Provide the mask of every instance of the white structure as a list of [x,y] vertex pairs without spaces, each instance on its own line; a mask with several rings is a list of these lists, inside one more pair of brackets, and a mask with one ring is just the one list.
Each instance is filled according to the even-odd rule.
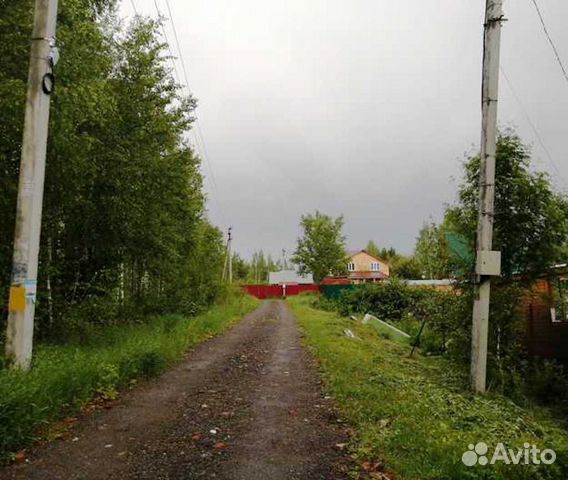
[[278,285],[295,284],[313,284],[313,278],[312,274],[308,274],[302,275],[293,270],[282,270],[284,271],[273,272],[269,272],[269,284],[273,285],[278,284]]
[[405,283],[410,286],[428,286],[432,287],[451,286],[456,282],[450,279],[438,279],[440,280],[432,279],[421,279],[419,280],[405,280]]

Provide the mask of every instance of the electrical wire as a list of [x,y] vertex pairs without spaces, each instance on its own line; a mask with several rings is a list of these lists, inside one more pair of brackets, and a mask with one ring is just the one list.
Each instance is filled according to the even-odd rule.
[[556,60],[560,67],[562,71],[564,79],[568,82],[568,74],[564,66],[557,49],[548,31],[547,27],[540,9],[536,0],[531,0],[535,8],[541,23],[543,30],[554,53]]
[[164,24],[161,20],[161,14],[156,0],[154,0],[154,4],[158,15],[160,27],[164,38],[167,49],[168,49],[169,57],[172,67],[174,75],[174,79],[181,85],[181,78],[178,71],[177,66],[175,62],[175,57],[171,48],[165,28]]
[[[173,31],[177,49],[185,81],[186,86],[191,97],[193,94],[190,88],[189,83],[186,65],[181,52],[181,48],[178,35],[170,5],[169,0],[165,0],[165,1]],[[215,185],[216,190],[218,188],[211,163],[209,160],[209,157],[206,145],[198,118],[196,118],[196,129],[201,141],[203,151],[205,159],[209,166],[210,171],[212,176],[212,181]]]
[[[200,156],[202,157],[207,165],[210,175],[209,179],[214,192],[214,198],[224,223],[227,223],[225,215],[219,197],[219,190],[215,176],[213,167],[207,149],[200,123],[197,117],[195,119],[195,128],[192,132],[194,136],[196,147]],[[178,52],[178,57],[182,66],[183,79],[185,80],[185,86],[190,97],[194,95],[193,94],[189,83],[186,65],[181,52],[181,48],[170,5],[168,0],[166,0],[166,5]],[[180,84],[183,84],[174,60],[174,56],[163,23],[161,23],[162,31],[169,52],[171,57],[174,70]],[[161,13],[158,5],[157,0],[153,0],[158,16],[161,17]]]
[[534,133],[536,138],[541,146],[543,150],[551,165],[556,172],[559,178],[562,182],[568,189],[568,183],[561,173],[556,164],[553,158],[545,144],[535,124],[532,120],[519,96],[516,91],[509,77],[501,65],[500,70],[502,75],[506,81],[511,92],[526,119]]

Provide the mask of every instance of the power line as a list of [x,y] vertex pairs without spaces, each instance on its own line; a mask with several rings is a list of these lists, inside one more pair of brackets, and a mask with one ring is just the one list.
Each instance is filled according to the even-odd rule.
[[171,48],[165,28],[164,23],[160,20],[161,14],[156,0],[154,0],[154,4],[159,18],[159,22],[161,29],[169,54],[169,58],[172,65],[173,70],[174,78],[177,81],[181,84],[180,76],[175,61],[175,57]]
[[186,82],[186,86],[190,94],[192,94],[189,84],[188,79],[187,70],[183,58],[181,54],[181,50],[178,36],[169,2],[169,0],[166,0],[166,6],[168,11],[169,17],[172,27],[172,31],[173,31],[177,49],[179,54],[179,58],[182,66],[184,77]]
[[[201,150],[200,154],[203,158],[209,169],[211,182],[214,192],[214,197],[220,212],[222,219],[226,224],[226,218],[219,197],[219,191],[211,161],[210,161],[202,130],[197,116],[195,119],[195,128],[193,131],[197,149]],[[187,91],[189,96],[193,96],[188,79],[187,70],[182,54],[178,36],[169,2],[170,1],[166,0],[166,4],[178,52],[178,57],[182,66],[183,77]],[[167,47],[171,57],[177,79],[181,79],[175,63],[170,43],[167,36],[163,23],[161,23],[162,30]],[[156,0],[153,1],[159,18],[161,14]]]
[[[178,35],[170,5],[169,0],[165,0],[165,1],[173,31],[180,62],[181,63],[186,87],[191,97],[193,94],[190,88],[186,65],[182,53]],[[208,164],[212,179],[212,182],[217,190],[218,188],[211,163],[208,154],[198,117],[196,119],[196,129],[201,141],[204,156],[205,160]]]
[[536,0],[531,0],[535,8],[548,41],[551,46],[557,61],[563,73],[564,78],[568,83],[568,74],[563,64],[557,49],[548,31],[547,27],[540,9]]
[[568,187],[568,183],[559,170],[553,158],[545,144],[535,124],[532,120],[519,96],[514,88],[510,79],[504,70],[502,66],[500,68],[501,73],[505,79],[512,94],[519,106],[526,119],[534,133],[538,141],[546,155],[551,165],[556,172],[560,180]]
[[[181,64],[186,86],[190,95],[193,95],[189,83],[186,65],[181,52],[181,48],[178,35],[170,5],[169,0],[165,0],[165,1],[173,31],[180,62]],[[198,118],[196,118],[196,129],[201,141],[202,146],[205,159],[209,166],[210,171],[212,176],[212,181],[215,185],[215,188],[217,188],[216,180],[214,174],[212,166],[209,160],[209,156],[207,150],[202,131]]]

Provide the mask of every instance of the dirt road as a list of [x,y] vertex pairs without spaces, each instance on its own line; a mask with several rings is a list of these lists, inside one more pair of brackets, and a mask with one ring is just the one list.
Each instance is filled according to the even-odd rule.
[[65,438],[36,448],[29,454],[29,461],[0,470],[0,479],[181,479],[208,478],[237,480],[300,479],[305,480],[346,478],[342,452],[335,446],[346,441],[345,430],[334,413],[332,401],[324,395],[317,372],[307,352],[302,348],[298,328],[286,304],[281,301],[267,301],[230,331],[201,345],[176,367],[154,380],[125,393],[115,406],[80,419]]

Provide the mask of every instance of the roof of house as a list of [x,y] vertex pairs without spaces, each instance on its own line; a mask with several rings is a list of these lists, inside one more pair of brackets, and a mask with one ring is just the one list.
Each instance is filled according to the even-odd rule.
[[269,272],[269,284],[312,284],[314,283],[312,274],[308,274],[302,275],[293,270],[283,270],[276,272]]
[[351,283],[347,276],[342,276],[338,277],[326,277],[319,283],[322,285],[342,285],[349,284]]
[[388,264],[388,262],[381,258],[374,255],[370,253],[366,250],[364,249],[360,249],[362,250],[349,250],[346,252],[349,257],[352,257],[360,253],[364,253],[377,260],[386,264]]
[[388,278],[389,278],[386,274],[382,272],[366,271],[362,271],[358,272],[350,272],[348,276],[349,279],[353,279],[357,280],[362,279],[369,279],[382,280]]

